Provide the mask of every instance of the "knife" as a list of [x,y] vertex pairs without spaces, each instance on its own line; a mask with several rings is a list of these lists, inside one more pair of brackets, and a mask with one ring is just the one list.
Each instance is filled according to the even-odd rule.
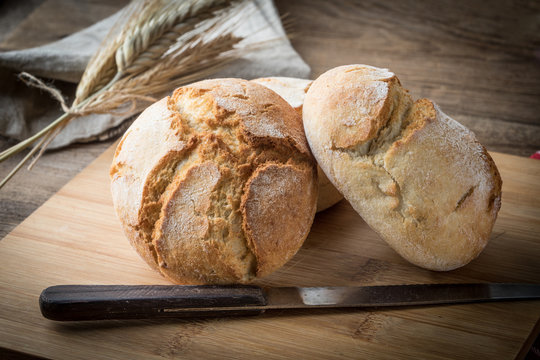
[[252,315],[260,314],[269,309],[374,307],[430,305],[512,300],[528,300],[540,298],[540,284],[479,283],[477,284],[431,284],[342,287],[264,287],[245,285],[214,285],[192,286],[170,285],[59,285],[46,288],[41,294],[39,301],[42,315],[50,320],[67,321],[116,319],[142,319],[159,318]]

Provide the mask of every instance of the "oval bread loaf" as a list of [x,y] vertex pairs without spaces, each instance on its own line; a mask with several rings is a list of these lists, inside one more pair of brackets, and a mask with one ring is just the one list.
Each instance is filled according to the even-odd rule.
[[174,282],[186,284],[202,284],[248,282],[256,277],[267,275],[285,264],[298,250],[307,236],[315,214],[317,194],[317,179],[315,162],[310,152],[297,112],[279,96],[261,85],[238,79],[218,79],[203,81],[179,88],[173,95],[155,103],[144,111],[128,130],[117,147],[110,173],[114,205],[127,236],[136,250],[152,267]]
[[471,131],[446,115],[431,100],[423,99],[413,101],[394,74],[386,70],[363,65],[340,66],[323,74],[312,84],[306,96],[303,112],[304,127],[311,149],[319,164],[332,182],[365,220],[387,243],[407,260],[419,266],[434,270],[451,270],[466,264],[479,255],[486,245],[501,204],[501,179],[493,160]]
[[[265,86],[269,88],[278,94],[302,115],[302,111],[305,95],[311,85],[312,80],[286,77],[270,77],[268,78],[261,78],[252,80],[252,81]],[[335,188],[319,166],[317,167],[318,175],[318,191],[317,212],[322,211],[334,205],[344,198],[336,188]]]

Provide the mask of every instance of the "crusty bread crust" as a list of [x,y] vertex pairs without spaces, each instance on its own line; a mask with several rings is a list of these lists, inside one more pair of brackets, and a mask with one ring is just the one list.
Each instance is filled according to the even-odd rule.
[[[268,78],[259,78],[252,81],[265,86],[277,93],[302,115],[302,109],[306,93],[311,85],[312,80],[284,77],[270,77]],[[318,165],[317,169],[318,173],[318,191],[317,212],[323,211],[339,202],[343,199],[343,195],[336,189]]]
[[307,236],[315,214],[317,194],[317,178],[315,162],[307,144],[298,113],[278,95],[263,86],[239,79],[218,79],[203,81],[179,88],[173,95],[154,104],[144,111],[125,134],[118,147],[111,168],[111,185],[115,209],[133,246],[150,265],[174,282],[188,284],[231,283],[247,282],[276,270],[294,255]]
[[466,264],[479,255],[487,243],[500,206],[502,182],[496,166],[484,147],[477,141],[473,133],[445,114],[431,100],[423,99],[413,101],[394,74],[386,70],[363,65],[350,65],[333,69],[320,76],[311,86],[306,96],[303,113],[306,135],[317,161],[332,182],[370,226],[393,248],[407,260],[419,266],[434,270],[451,270]]

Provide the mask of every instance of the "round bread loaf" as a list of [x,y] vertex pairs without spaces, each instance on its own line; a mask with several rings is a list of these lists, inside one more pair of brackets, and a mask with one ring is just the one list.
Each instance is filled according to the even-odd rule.
[[[279,95],[285,100],[302,115],[302,109],[306,92],[307,92],[313,80],[285,77],[270,77],[268,78],[261,78],[252,80],[252,81],[268,87]],[[341,193],[335,188],[319,166],[317,167],[318,175],[318,189],[317,212],[322,211],[334,205],[343,199]]]
[[419,266],[434,270],[451,270],[466,264],[479,255],[486,245],[501,204],[501,180],[496,166],[484,147],[477,141],[473,133],[446,115],[431,100],[423,99],[413,101],[394,74],[386,70],[363,65],[340,66],[327,72],[314,81],[306,96],[303,112],[304,127],[312,151],[321,167],[332,182],[370,226],[394,249],[407,260]]
[[133,246],[148,264],[174,282],[186,284],[201,284],[245,282],[269,274],[287,262],[298,250],[307,236],[315,214],[317,194],[317,178],[315,162],[310,152],[297,112],[284,100],[266,87],[240,79],[218,79],[203,81],[179,88],[172,95],[148,107],[125,133],[117,148],[110,172],[113,201],[125,233]]

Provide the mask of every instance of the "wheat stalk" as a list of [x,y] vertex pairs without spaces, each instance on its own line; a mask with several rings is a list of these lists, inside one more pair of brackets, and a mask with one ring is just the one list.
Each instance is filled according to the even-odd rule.
[[[140,27],[136,27],[133,32],[129,34],[123,44],[116,52],[115,57],[119,72],[127,74],[134,74],[145,71],[169,49],[171,45],[175,43],[180,35],[186,33],[191,30],[202,21],[213,16],[215,12],[230,5],[231,1],[218,0],[210,1],[181,2],[175,11],[167,11],[158,14]],[[170,7],[175,7],[173,2]]]
[[224,31],[223,26],[233,18],[237,9],[245,5],[246,1],[230,0],[179,0],[168,2],[164,0],[148,0],[133,2],[124,12],[98,51],[89,62],[78,86],[75,99],[71,107],[67,107],[63,98],[57,90],[28,74],[25,81],[48,91],[61,103],[65,113],[38,133],[8,149],[0,153],[0,162],[36,143],[37,144],[0,184],[0,188],[39,150],[38,154],[30,166],[34,164],[55,136],[72,120],[78,116],[91,113],[112,112],[125,105],[131,103],[130,114],[139,107],[137,100],[145,102],[156,100],[151,95],[158,95],[170,89],[204,77],[214,72],[228,62],[237,58],[244,52],[249,51],[249,47],[236,47],[244,39],[233,35],[234,25]]
[[117,68],[115,60],[115,54],[117,50],[121,45],[123,40],[127,37],[127,33],[137,26],[143,19],[151,16],[155,9],[158,3],[157,1],[141,1],[137,2],[133,2],[121,11],[119,18],[109,31],[99,49],[90,60],[77,87],[74,105],[87,98],[92,94],[98,91],[109,83],[117,73]]

